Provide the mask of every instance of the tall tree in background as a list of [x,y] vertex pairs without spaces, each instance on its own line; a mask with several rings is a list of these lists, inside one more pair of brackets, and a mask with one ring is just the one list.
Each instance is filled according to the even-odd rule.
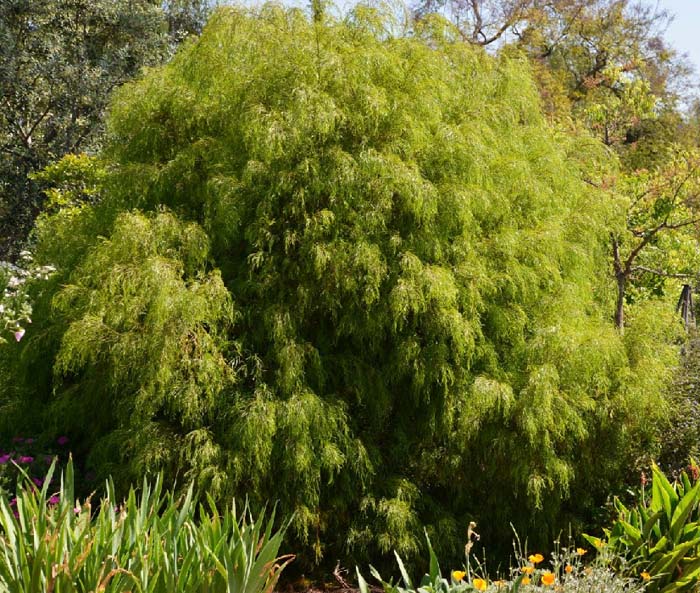
[[487,46],[502,40],[507,33],[514,30],[516,26],[528,20],[537,4],[536,0],[423,0],[415,6],[415,14],[420,18],[431,13],[441,13],[455,24],[463,40],[478,45]]
[[455,23],[465,42],[497,48],[512,44],[525,51],[532,60],[546,107],[551,113],[560,117],[572,116],[585,124],[608,145],[617,145],[626,141],[628,130],[643,119],[657,116],[665,110],[674,109],[680,81],[684,81],[689,69],[664,40],[663,33],[671,19],[667,11],[629,0],[423,0],[414,7],[419,18],[433,12],[442,13]]
[[558,0],[530,12],[530,19],[515,31],[518,46],[532,57],[546,104],[552,112],[557,104],[566,107],[564,113],[583,123],[607,145],[614,147],[622,156],[628,152],[629,145],[652,131],[644,122],[668,116],[676,109],[681,83],[687,81],[688,68],[664,40],[663,33],[670,20],[668,13],[628,0]]
[[677,142],[681,119],[678,109],[681,82],[686,81],[690,71],[663,39],[663,32],[669,21],[669,14],[646,5],[625,0],[597,0],[593,2],[565,0],[545,4],[518,32],[518,45],[531,57],[544,101],[551,116],[585,126],[620,157],[620,171],[609,181],[615,194],[626,207],[626,231],[611,235],[612,270],[618,290],[615,312],[615,323],[622,332],[625,322],[624,305],[635,299],[657,297],[664,294],[667,282],[691,275],[698,264],[696,232],[698,214],[697,189],[700,178],[694,153],[680,158],[676,154],[686,152]]
[[172,0],[163,5],[152,0],[134,0],[128,3],[120,0],[6,0],[0,4],[0,259],[15,258],[43,202],[41,187],[29,177],[63,155],[93,149],[99,145],[104,108],[113,89],[138,74],[144,66],[161,63],[187,34],[200,31],[208,4],[199,0]]
[[618,185],[618,193],[625,202],[626,216],[626,228],[624,232],[613,232],[611,236],[614,274],[617,286],[615,321],[617,327],[622,330],[625,324],[624,304],[631,299],[645,298],[643,292],[662,293],[664,281],[669,278],[682,279],[687,282],[696,277],[700,268],[700,257],[697,246],[697,231],[700,224],[700,156],[695,152],[678,155],[657,171],[640,170],[623,176]]

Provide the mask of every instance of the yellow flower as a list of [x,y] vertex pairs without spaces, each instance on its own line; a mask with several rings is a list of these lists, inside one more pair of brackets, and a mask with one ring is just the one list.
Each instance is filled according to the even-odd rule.
[[530,566],[524,566],[526,567],[522,567],[521,570],[524,574],[529,575],[533,574],[534,570],[534,567]]
[[567,564],[564,569],[567,574],[569,574],[573,572],[573,566]]
[[579,547],[576,550],[577,555],[582,556],[586,554],[587,552],[587,550]]
[[550,586],[554,584],[555,580],[555,575],[550,572],[546,572],[542,574],[541,578],[542,584],[546,586]]
[[466,575],[466,572],[462,571],[453,571],[452,576],[454,580],[458,582],[463,580]]
[[488,588],[488,584],[486,580],[479,578],[475,578],[472,583],[475,588],[479,591],[484,591]]
[[526,585],[530,584],[531,580],[528,576],[526,576],[522,578],[521,583],[522,585]]
[[493,582],[493,584],[498,588],[504,587],[507,584],[505,580],[500,579]]
[[640,576],[644,581],[648,581],[651,579],[651,575],[648,572],[644,571],[646,572],[642,572]]
[[538,554],[530,555],[528,559],[531,563],[536,564],[541,563],[544,559],[544,558],[541,554],[537,553]]

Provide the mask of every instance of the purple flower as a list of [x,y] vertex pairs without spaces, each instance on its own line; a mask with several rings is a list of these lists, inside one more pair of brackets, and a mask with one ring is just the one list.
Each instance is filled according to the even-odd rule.
[[13,443],[20,443],[24,442],[24,438],[20,436],[14,436],[12,440]]
[[60,501],[60,497],[57,495],[53,495],[48,499],[48,503],[51,504],[58,504]]
[[10,503],[9,503],[11,507],[15,507],[17,503],[17,501],[16,497],[13,497],[10,501]]
[[60,436],[59,438],[58,436],[57,442],[60,446],[64,446],[65,445],[69,442],[69,440],[67,436]]
[[20,342],[25,333],[25,330],[21,328],[13,333],[16,341],[19,342]]
[[34,443],[35,439],[33,438],[26,438],[24,442],[27,444],[31,444]]
[[31,463],[34,461],[34,457],[30,456],[20,456],[18,460],[18,463],[27,464]]
[[34,477],[33,479],[32,477],[32,481],[37,487],[41,487],[42,486],[44,481],[43,479]]
[[10,454],[6,454],[1,456],[0,457],[0,465],[6,464],[11,459],[11,455]]
[[50,464],[53,460],[53,457],[50,455],[44,455],[44,461],[46,464]]

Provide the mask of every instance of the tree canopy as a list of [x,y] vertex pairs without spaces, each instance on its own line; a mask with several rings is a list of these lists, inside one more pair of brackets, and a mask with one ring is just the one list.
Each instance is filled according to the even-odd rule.
[[[664,415],[663,389],[673,359],[673,327],[651,303],[632,311],[625,336],[616,331],[610,316],[616,293],[607,273],[609,233],[624,228],[624,210],[591,182],[615,161],[594,137],[552,127],[541,112],[539,94],[526,59],[513,51],[496,58],[461,42],[459,33],[441,17],[424,18],[411,35],[379,10],[359,6],[343,22],[269,5],[255,11],[233,8],[217,10],[198,41],[186,45],[169,64],[118,90],[109,109],[108,134],[96,181],[101,200],[64,200],[38,221],[36,261],[58,269],[37,293],[34,322],[23,340],[0,351],[4,431],[47,425],[70,438],[102,475],[111,472],[124,482],[154,468],[195,482],[217,496],[247,496],[254,505],[277,499],[285,512],[295,512],[295,537],[308,544],[306,559],[392,550],[411,557],[419,548],[424,523],[441,551],[459,551],[467,522],[487,517],[482,537],[509,543],[511,520],[532,542],[546,545],[567,521],[582,521],[653,445],[655,421]],[[70,178],[70,166],[53,170],[60,182]]]
[[0,6],[0,258],[16,259],[43,204],[42,186],[30,177],[65,154],[98,150],[103,129],[104,110],[112,90],[138,74],[143,67],[161,63],[187,34],[200,31],[209,4],[201,0],[171,0],[165,3],[152,0],[138,0],[127,3],[117,0],[6,0]]

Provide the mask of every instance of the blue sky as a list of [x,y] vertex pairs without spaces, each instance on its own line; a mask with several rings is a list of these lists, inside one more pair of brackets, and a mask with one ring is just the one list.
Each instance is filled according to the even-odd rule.
[[659,0],[658,4],[660,8],[666,9],[675,15],[674,21],[670,24],[665,36],[674,48],[680,52],[686,54],[695,67],[696,72],[700,72],[700,0]]

